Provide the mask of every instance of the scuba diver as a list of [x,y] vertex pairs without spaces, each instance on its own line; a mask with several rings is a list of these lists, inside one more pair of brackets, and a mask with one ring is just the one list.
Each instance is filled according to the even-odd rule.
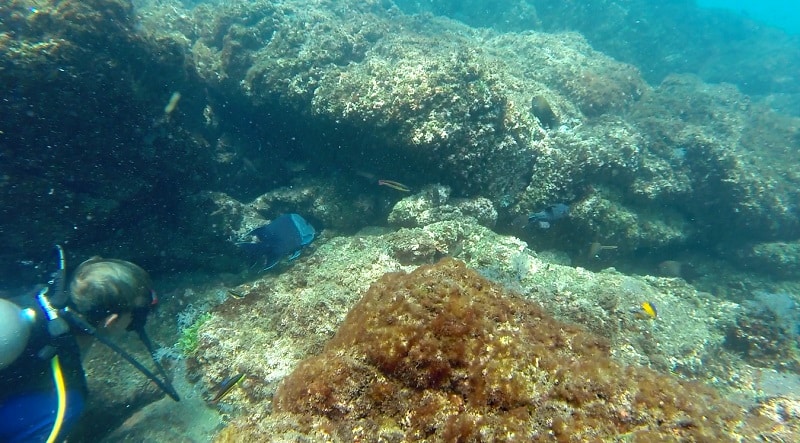
[[[148,314],[157,301],[149,276],[141,267],[127,261],[94,257],[84,262],[76,269],[68,293],[65,289],[65,261],[63,249],[56,245],[58,266],[47,285],[42,285],[29,294],[9,299],[0,299],[0,442],[56,442],[64,439],[83,411],[87,394],[87,384],[81,361],[81,350],[94,338],[113,350],[151,380],[165,393],[178,402],[179,398],[163,368],[154,356],[154,347],[144,329]],[[135,331],[150,353],[161,379],[110,339],[115,333],[123,330]]]

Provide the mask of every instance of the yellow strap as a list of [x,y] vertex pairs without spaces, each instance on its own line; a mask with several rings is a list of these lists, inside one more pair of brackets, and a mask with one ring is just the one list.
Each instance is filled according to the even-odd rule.
[[66,391],[64,379],[58,355],[55,355],[51,360],[51,364],[56,390],[58,401],[57,413],[54,425],[48,438],[46,443],[55,443],[63,423],[66,411]]

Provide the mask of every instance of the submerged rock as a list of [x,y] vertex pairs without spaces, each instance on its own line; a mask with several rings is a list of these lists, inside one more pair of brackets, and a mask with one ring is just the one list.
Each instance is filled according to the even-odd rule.
[[485,198],[480,197],[472,199],[466,199],[450,198],[451,191],[448,187],[440,185],[432,185],[413,195],[405,198],[396,203],[388,217],[389,224],[394,226],[409,227],[421,227],[437,222],[448,220],[458,220],[473,216],[481,225],[491,228],[496,224],[498,214],[491,201]]
[[779,278],[786,278],[795,279],[800,277],[800,241],[789,241],[787,242],[767,242],[750,245],[736,252],[733,258],[737,264],[746,269],[754,269],[767,275],[773,275]]
[[757,432],[768,429],[707,388],[637,367],[624,367],[608,358],[608,342],[578,327],[555,320],[534,304],[519,298],[467,268],[462,262],[447,258],[433,265],[425,265],[410,273],[388,273],[376,282],[354,307],[323,352],[302,362],[281,384],[274,398],[274,415],[257,420],[237,420],[220,434],[218,441],[250,441],[268,436],[274,440],[304,434],[313,441],[387,440],[392,441],[519,441],[612,438],[624,435],[637,441],[652,441],[659,438],[697,440],[736,441],[738,432]]

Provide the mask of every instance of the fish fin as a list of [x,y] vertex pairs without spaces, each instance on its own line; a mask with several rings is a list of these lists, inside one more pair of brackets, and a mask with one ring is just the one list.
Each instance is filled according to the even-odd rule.
[[259,256],[264,255],[264,249],[265,249],[264,245],[260,243],[248,242],[241,242],[236,244],[244,253],[250,256]]
[[287,259],[290,261],[291,261],[297,258],[301,254],[301,250],[297,250]]

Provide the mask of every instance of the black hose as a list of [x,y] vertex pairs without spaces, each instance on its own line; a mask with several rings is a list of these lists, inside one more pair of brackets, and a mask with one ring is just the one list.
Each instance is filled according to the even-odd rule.
[[[166,394],[176,401],[180,401],[179,396],[169,381],[162,367],[156,360],[152,350],[152,343],[150,343],[149,338],[143,339],[150,352],[154,362],[164,377],[164,381],[160,380],[151,372],[126,351],[105,337],[97,333],[96,329],[71,311],[65,309],[64,314],[68,321],[86,333],[94,337],[117,353],[158,386]],[[140,337],[147,337],[146,334],[140,333]]]

